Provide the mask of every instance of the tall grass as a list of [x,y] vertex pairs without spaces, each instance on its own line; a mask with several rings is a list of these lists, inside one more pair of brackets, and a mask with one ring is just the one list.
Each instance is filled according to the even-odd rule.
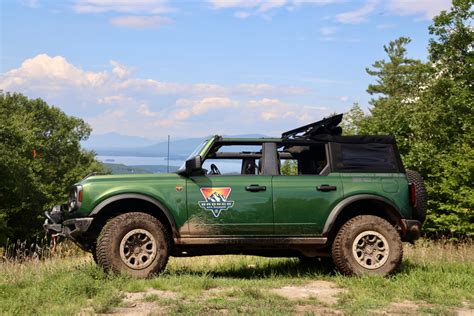
[[347,314],[368,314],[389,309],[392,303],[409,301],[420,308],[416,311],[423,313],[450,314],[461,308],[474,310],[474,245],[470,243],[458,244],[422,240],[414,246],[405,245],[405,259],[399,273],[388,278],[376,277],[345,277],[326,267],[301,265],[296,258],[265,258],[249,256],[215,256],[191,258],[171,258],[168,267],[162,275],[148,280],[135,280],[127,277],[106,274],[94,264],[90,255],[53,256],[42,260],[8,261],[0,264],[0,314],[59,314],[63,315],[74,314],[86,309],[99,313],[109,311],[114,307],[123,304],[124,292],[145,292],[150,288],[173,295],[152,294],[142,298],[148,302],[153,302],[163,312],[174,314],[219,314],[223,313],[268,314],[292,314],[300,306],[321,307],[321,303],[314,299],[291,301],[271,293],[270,289],[291,285],[303,286],[308,282],[321,279],[331,281],[341,287],[346,288],[347,292],[340,294],[337,305],[327,308],[340,310]]

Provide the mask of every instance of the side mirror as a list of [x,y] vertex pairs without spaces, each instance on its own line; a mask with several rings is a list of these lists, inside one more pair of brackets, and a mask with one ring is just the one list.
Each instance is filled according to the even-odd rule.
[[202,167],[202,161],[201,156],[197,155],[187,160],[185,164],[186,166],[185,165],[186,174],[190,174],[201,169]]

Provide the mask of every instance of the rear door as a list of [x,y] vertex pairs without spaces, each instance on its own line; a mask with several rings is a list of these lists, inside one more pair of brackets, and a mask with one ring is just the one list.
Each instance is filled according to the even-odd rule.
[[275,235],[288,236],[317,236],[321,235],[326,219],[332,209],[342,197],[343,193],[341,180],[338,174],[334,175],[329,173],[329,167],[326,152],[328,147],[324,145],[319,145],[314,147],[308,152],[294,156],[298,159],[290,159],[291,163],[282,161],[282,175],[274,176],[272,180],[275,230]]

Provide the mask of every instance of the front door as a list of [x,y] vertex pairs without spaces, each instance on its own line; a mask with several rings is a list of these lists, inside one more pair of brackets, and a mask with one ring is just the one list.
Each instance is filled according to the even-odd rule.
[[273,224],[272,177],[261,175],[226,175],[206,175],[190,177],[187,181],[187,201],[189,233],[195,236],[244,236],[269,235],[273,234]]

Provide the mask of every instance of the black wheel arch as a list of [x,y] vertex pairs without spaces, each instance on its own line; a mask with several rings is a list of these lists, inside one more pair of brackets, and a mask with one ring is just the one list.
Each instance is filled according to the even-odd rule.
[[396,226],[400,226],[403,217],[398,207],[391,201],[381,196],[370,194],[358,194],[345,198],[336,205],[329,214],[324,225],[322,234],[325,236],[334,236],[338,230],[345,222],[354,217],[360,215],[374,215],[385,219],[393,225]]
[[166,228],[172,240],[179,237],[179,232],[174,218],[168,208],[160,201],[148,195],[137,193],[126,193],[112,196],[104,200],[95,206],[89,216],[94,218],[90,228],[90,234],[99,236],[100,231],[107,221],[111,218],[130,211],[138,211],[150,214],[158,219]]

